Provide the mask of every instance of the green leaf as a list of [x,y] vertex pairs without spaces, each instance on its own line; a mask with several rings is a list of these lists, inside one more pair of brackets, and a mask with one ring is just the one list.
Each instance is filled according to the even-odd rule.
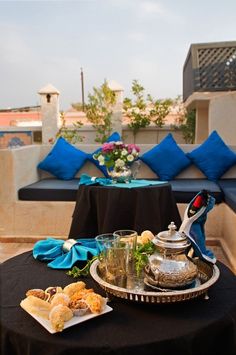
[[88,261],[84,267],[84,268],[81,269],[76,266],[75,266],[70,270],[67,273],[67,275],[74,277],[72,278],[77,278],[83,276],[88,276],[89,274],[91,264],[99,257],[95,256],[90,260]]

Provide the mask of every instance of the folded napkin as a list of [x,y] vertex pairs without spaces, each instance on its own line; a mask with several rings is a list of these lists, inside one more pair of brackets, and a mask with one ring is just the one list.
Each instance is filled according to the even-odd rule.
[[108,178],[92,177],[86,174],[82,174],[80,177],[79,185],[108,185],[112,184],[112,180]]
[[48,266],[55,269],[70,269],[78,261],[86,261],[92,256],[98,255],[98,251],[95,239],[91,238],[85,239],[81,239],[73,240],[75,239],[61,240],[50,238],[46,238],[48,239],[36,242],[33,248],[33,258],[43,261],[49,261]]
[[147,186],[165,184],[166,182],[167,181],[149,180],[132,180],[128,183],[113,183],[111,179],[107,178],[91,177],[90,176],[86,174],[82,174],[80,178],[79,186],[80,185],[95,185],[110,186],[122,188],[128,188],[143,187]]
[[210,195],[206,190],[202,190],[193,198],[185,210],[183,223],[181,225],[179,231],[185,233],[191,242],[195,255],[199,257],[204,260],[213,264],[217,261],[212,251],[206,248],[206,240],[204,226],[207,219],[207,215],[210,210],[214,207],[215,202],[215,198]]

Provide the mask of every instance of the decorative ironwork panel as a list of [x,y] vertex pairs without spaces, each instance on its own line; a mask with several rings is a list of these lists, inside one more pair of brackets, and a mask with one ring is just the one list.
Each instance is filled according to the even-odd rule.
[[195,91],[221,91],[236,90],[236,42],[223,42],[221,43],[195,44],[191,46],[184,66],[183,77],[183,94],[184,100]]

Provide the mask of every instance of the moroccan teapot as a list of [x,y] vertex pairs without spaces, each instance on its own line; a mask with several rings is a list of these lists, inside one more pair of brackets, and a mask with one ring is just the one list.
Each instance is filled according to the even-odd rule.
[[163,288],[170,288],[170,289],[187,287],[193,282],[197,275],[198,270],[196,264],[186,255],[191,246],[191,243],[183,232],[177,232],[174,222],[171,222],[167,231],[163,231],[157,234],[152,241],[156,246],[156,252],[149,257],[149,261],[145,268],[145,275],[148,285]]

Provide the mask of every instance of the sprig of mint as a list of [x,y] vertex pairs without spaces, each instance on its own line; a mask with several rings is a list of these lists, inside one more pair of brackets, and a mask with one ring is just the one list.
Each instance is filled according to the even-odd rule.
[[[138,245],[134,253],[135,263],[135,267],[137,275],[138,277],[145,266],[148,262],[148,257],[155,252],[155,246],[150,240],[149,242],[144,244]],[[91,264],[98,258],[98,256],[94,256],[91,260],[89,260],[83,268],[79,268],[75,266],[70,270],[66,274],[73,277],[73,278],[77,278],[83,276],[88,276],[89,274]]]
[[76,278],[82,276],[88,276],[89,274],[91,264],[99,257],[97,256],[93,256],[93,258],[89,260],[83,268],[81,268],[81,269],[76,266],[75,266],[70,270],[67,273],[67,275],[72,276],[74,278]]
[[140,276],[140,274],[143,269],[148,262],[148,257],[155,252],[155,245],[150,241],[148,242],[144,244],[138,245],[134,253],[135,263],[135,267],[137,275],[138,276]]

